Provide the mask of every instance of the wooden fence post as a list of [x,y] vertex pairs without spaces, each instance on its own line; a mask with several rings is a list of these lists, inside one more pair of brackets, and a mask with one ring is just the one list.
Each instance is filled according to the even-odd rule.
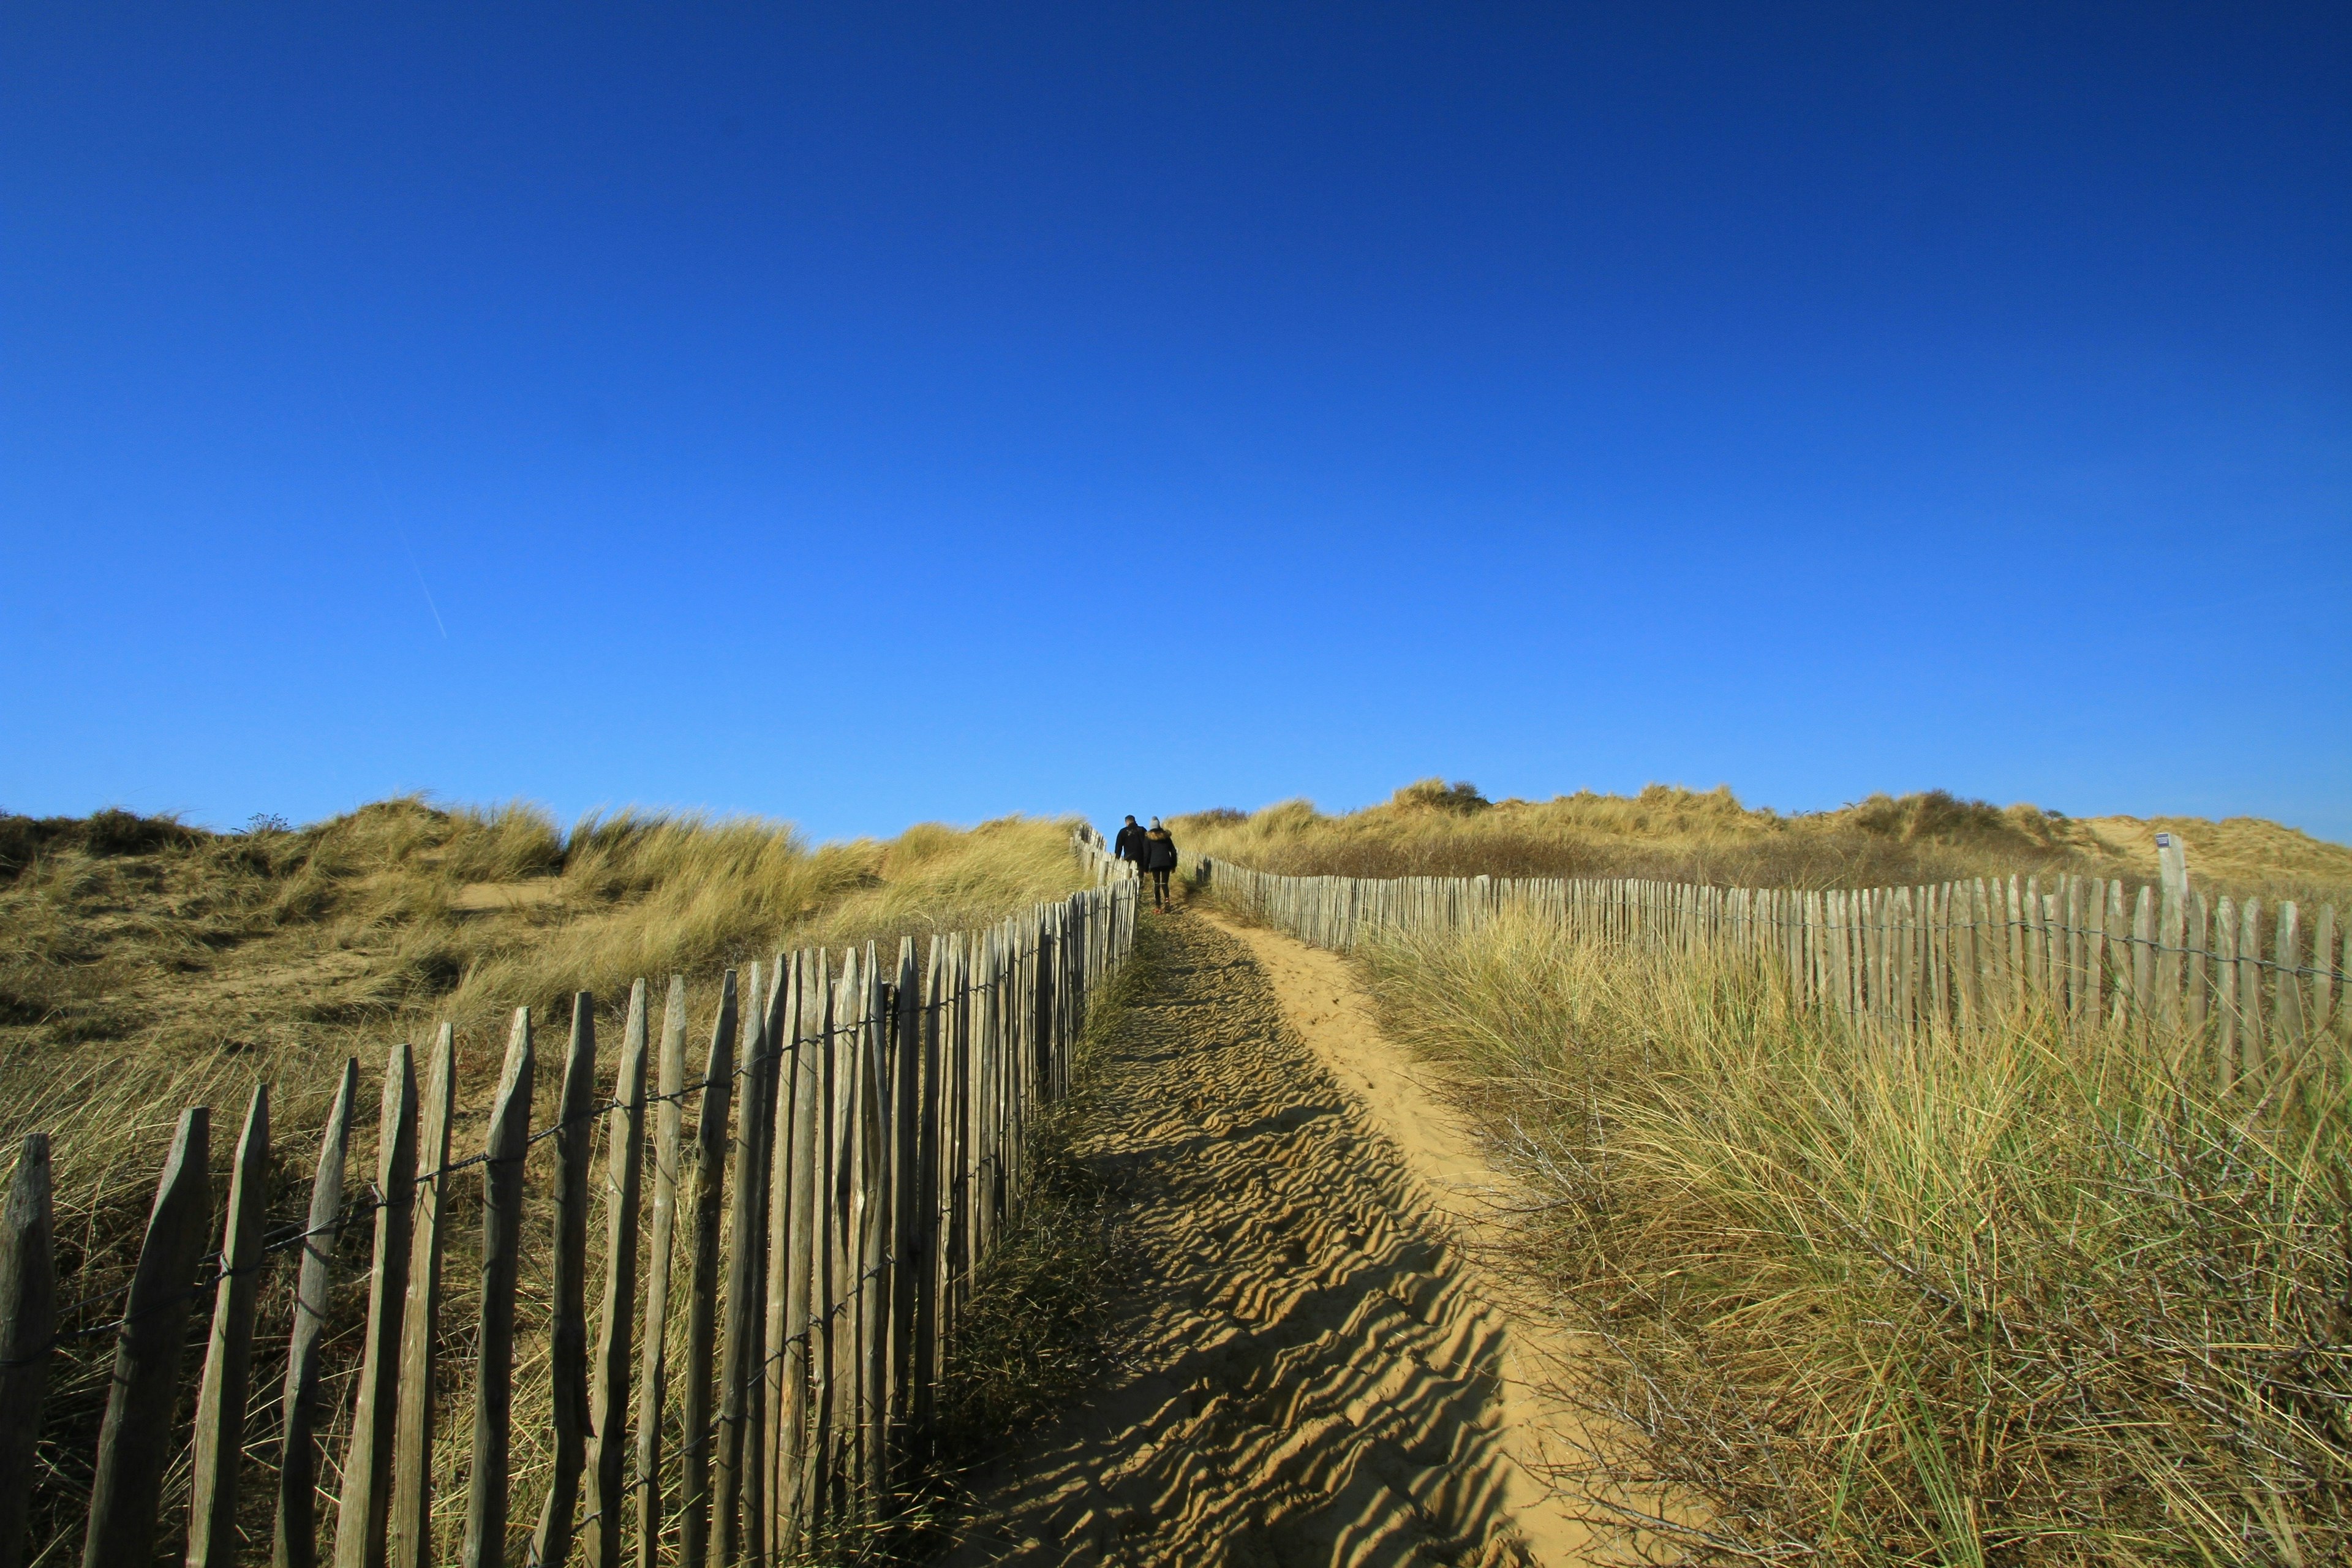
[[830,973],[830,954],[820,950],[810,985],[811,1016],[816,1052],[814,1069],[814,1101],[811,1115],[812,1186],[810,1200],[810,1333],[806,1352],[810,1365],[812,1411],[802,1500],[810,1541],[831,1523],[835,1510],[835,1379],[834,1367],[841,1246],[835,1216],[839,1067],[836,1031],[839,989]]
[[2241,1060],[2236,956],[2239,928],[2235,902],[2225,893],[2216,900],[2213,929],[2215,961],[2213,1009],[2216,1020],[2215,1049],[2219,1087],[2227,1091],[2244,1077],[2244,1063]]
[[657,1080],[658,1106],[656,1115],[656,1183],[647,1263],[647,1286],[636,1432],[637,1568],[656,1568],[662,1526],[663,1506],[660,1475],[662,1423],[667,1395],[667,1343],[671,1266],[678,1194],[688,1016],[684,976],[673,973],[667,993]]
[[2187,898],[2183,945],[2187,949],[2184,995],[2185,1027],[2192,1041],[2203,1040],[2209,1015],[2209,953],[2210,943],[2210,921],[2204,892],[2195,889]]
[[2335,1015],[2336,972],[2337,921],[2333,903],[2323,905],[2315,925],[2312,967],[2314,971],[2314,1006],[2309,1026],[2315,1037],[2323,1035],[2329,1027]]
[[748,1377],[757,1353],[754,1333],[761,1320],[755,1300],[759,1270],[761,1169],[761,1115],[762,1071],[767,1054],[765,1016],[761,1003],[762,969],[754,963],[743,1010],[745,1033],[742,1097],[736,1119],[731,1175],[734,1198],[730,1216],[724,1326],[720,1342],[719,1405],[713,1490],[715,1560],[718,1568],[732,1568],[740,1556]]
[[746,1336],[751,1358],[744,1370],[743,1450],[740,1468],[744,1539],[743,1558],[752,1568],[766,1568],[770,1547],[767,1481],[772,1454],[769,1443],[768,1364],[763,1356],[769,1291],[769,1249],[776,1100],[781,1049],[779,1037],[787,968],[786,956],[778,952],[769,972],[760,1067],[753,1076],[758,1087],[757,1120],[760,1135],[754,1208],[755,1246],[753,1261],[752,1319]]
[[209,1221],[208,1109],[192,1108],[183,1111],[162,1173],[119,1331],[108,1402],[103,1417],[83,1554],[83,1568],[150,1568],[163,1478],[172,1447],[173,1413],[182,1346]]
[[792,1006],[787,1010],[788,1053],[783,1059],[788,1089],[779,1089],[779,1107],[789,1105],[787,1131],[780,1144],[784,1198],[780,1233],[786,1246],[781,1301],[783,1340],[775,1493],[780,1555],[800,1547],[806,1527],[811,1320],[809,1303],[815,1244],[814,1195],[816,1139],[821,1092],[822,965],[810,953],[795,953],[792,974]]
[[943,1032],[946,1005],[945,973],[948,947],[936,934],[929,942],[919,1045],[921,1099],[916,1139],[919,1156],[914,1186],[919,1205],[915,1250],[917,1302],[913,1323],[910,1373],[912,1383],[911,1417],[917,1434],[928,1434],[934,1419],[940,1328],[945,1120],[943,1113]]
[[2063,935],[2063,988],[2059,1002],[2072,1023],[2078,1026],[2084,1018],[2084,923],[2083,919],[2084,879],[2069,874],[2062,879],[2060,921]]
[[2145,1029],[2149,1024],[2154,1000],[2156,917],[2153,889],[2144,884],[2138,890],[2134,906],[2130,935],[2132,961],[2132,1015],[2135,1023]]
[[209,1341],[198,1394],[194,1439],[186,1561],[190,1568],[233,1568],[237,1548],[236,1500],[249,1384],[253,1322],[266,1223],[269,1130],[268,1091],[266,1082],[256,1086],[235,1158]]
[[34,1132],[25,1138],[0,1221],[0,1568],[22,1568],[26,1550],[36,1451],[55,1327],[55,1267],[53,1247],[52,1177],[47,1135]]
[[2107,1000],[2111,990],[2108,935],[2112,922],[2108,912],[2111,901],[2118,896],[2115,881],[2094,878],[2090,883],[2084,907],[2086,987],[2089,1021],[2095,1026],[2105,1026],[2108,1017]]
[[950,979],[943,989],[940,1063],[941,1080],[940,1099],[941,1227],[939,1352],[943,1357],[955,1334],[970,1241],[969,1215],[970,1175],[969,1171],[971,1089],[969,1032],[971,1005],[969,946],[961,932],[946,939]]
[[710,1519],[709,1486],[711,1384],[716,1325],[719,1239],[727,1127],[734,1072],[734,1047],[738,1026],[738,977],[731,968],[722,975],[721,996],[706,1067],[697,1136],[691,1233],[688,1354],[682,1430],[681,1568],[705,1568]]
[[397,1394],[397,1351],[401,1339],[409,1247],[416,1140],[416,1085],[411,1051],[404,1043],[394,1047],[388,1058],[378,1131],[378,1195],[367,1321],[352,1429],[346,1455],[338,1505],[335,1568],[383,1568]]
[[454,1026],[445,1022],[439,1029],[422,1109],[404,1308],[399,1349],[400,1389],[394,1425],[392,1499],[387,1531],[391,1568],[431,1568],[431,1455],[434,1444],[434,1384],[444,1242],[443,1223],[449,1199],[447,1170],[454,1109],[455,1043]]
[[922,1030],[927,1015],[921,992],[921,974],[911,937],[901,939],[892,1039],[894,1057],[889,1075],[891,1112],[889,1194],[891,1326],[884,1415],[886,1420],[903,1429],[912,1414],[914,1339],[924,1268],[920,1256],[919,1224],[924,1199],[920,1184],[923,1075]]
[[1971,881],[1958,881],[1951,889],[1951,925],[1948,931],[1952,967],[1956,983],[1956,1016],[1965,1028],[1978,1027],[1983,1020],[1983,995],[1978,951],[1981,920],[1981,887]]
[[2119,1023],[2129,1016],[2133,980],[2129,926],[2124,905],[2121,879],[2110,879],[2106,887],[2107,900],[2103,923],[2107,963],[2106,967],[2108,1006],[2103,1023]]
[[828,1482],[827,1523],[838,1523],[844,1506],[853,1504],[856,1481],[857,1397],[856,1332],[857,1238],[853,1201],[857,1181],[858,1024],[863,1009],[857,955],[854,948],[845,953],[843,973],[835,984],[832,1013],[830,1142],[828,1163],[827,1224],[831,1233],[826,1344],[830,1363],[825,1387],[830,1428],[826,1438]]
[[2275,964],[2272,1038],[2282,1072],[2293,1074],[2301,1068],[2305,1036],[2302,978],[2297,972],[2300,967],[2299,911],[2295,901],[2286,900],[2280,904],[2275,917],[2273,961]]
[[2154,1007],[2163,1031],[2177,1039],[2183,1032],[2184,1015],[2181,994],[2182,962],[2187,915],[2184,887],[2168,876],[2160,890],[2155,937],[2155,965]]
[[870,943],[845,963],[836,1019],[846,1020],[842,1045],[840,1120],[836,1127],[839,1220],[843,1227],[835,1363],[837,1429],[840,1435],[839,1472],[845,1479],[849,1519],[864,1520],[871,1483],[865,1439],[868,1394],[866,1348],[870,1305],[866,1271],[871,1260],[867,1219],[869,1187],[869,1121],[874,1113],[872,1031],[875,955]]
[[2027,994],[2037,1010],[2045,1004],[2050,977],[2048,973],[2048,946],[2045,924],[2045,909],[2037,877],[2028,877],[2021,907],[2027,958],[2024,973]]
[[[607,1133],[605,1276],[600,1305],[590,1411],[593,1437],[583,1558],[588,1568],[619,1568],[628,1492],[624,1481],[624,1460],[628,1455],[624,1416],[628,1407],[631,1335],[635,1309],[637,1231],[642,1183],[642,1149],[648,1030],[646,982],[638,978],[633,984]],[[658,1334],[658,1324],[648,1323],[647,1333]]]
[[2260,1082],[2267,1079],[2271,1064],[2266,1046],[2262,989],[2259,900],[2251,896],[2241,904],[2236,984],[2239,1010],[2241,1060],[2244,1075]]
[[515,1295],[523,1224],[523,1180],[535,1071],[530,1009],[516,1011],[486,1140],[479,1325],[477,1342],[477,1380],[467,1514],[461,1552],[463,1568],[500,1568],[506,1559]]
[[996,1176],[991,1148],[994,1126],[995,1084],[993,1072],[998,933],[988,927],[965,940],[962,1080],[958,1089],[963,1104],[960,1133],[962,1197],[960,1227],[962,1247],[958,1304],[967,1303],[989,1244],[989,1218]]
[[861,1152],[859,1163],[860,1258],[858,1308],[861,1455],[866,1518],[880,1517],[889,1475],[887,1417],[887,1363],[891,1307],[889,1265],[889,1131],[893,1123],[888,1071],[890,1029],[889,986],[875,944],[868,942],[864,952],[866,965],[861,1035],[864,1063],[860,1084],[865,1101],[858,1127]]
[[792,1250],[796,1236],[792,1225],[792,1128],[802,973],[800,955],[779,955],[776,983],[772,992],[769,1037],[776,1065],[772,1074],[772,1155],[767,1174],[764,1311],[761,1368],[765,1415],[761,1433],[767,1441],[760,1478],[764,1499],[760,1536],[767,1551],[780,1560],[786,1554],[784,1468],[798,1457],[783,1428],[788,1416],[789,1281],[793,1271]]
[[281,1397],[282,1430],[272,1558],[274,1568],[317,1568],[316,1509],[320,1347],[327,1324],[333,1256],[341,1229],[350,1123],[358,1081],[358,1059],[347,1058],[322,1137],[298,1272],[288,1364]]
[[571,1032],[553,1133],[557,1158],[551,1268],[553,1290],[549,1360],[553,1467],[527,1562],[532,1568],[562,1568],[572,1542],[589,1416],[588,1352],[584,1295],[590,1177],[593,1149],[596,1048],[593,994],[582,990],[574,994]]

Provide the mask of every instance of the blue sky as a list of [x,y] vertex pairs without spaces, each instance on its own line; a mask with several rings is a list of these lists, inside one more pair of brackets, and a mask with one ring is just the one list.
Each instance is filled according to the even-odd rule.
[[2070,811],[2264,815],[2352,841],[2352,17],[2337,6],[1446,6],[323,7],[9,7],[0,47],[0,807],[67,814],[116,802],[231,826],[259,811],[306,820],[391,793],[761,812],[830,836],[1011,811],[1163,812],[1301,795],[1348,806],[1432,773],[1526,796],[1677,781],[1793,810],[1929,786]]

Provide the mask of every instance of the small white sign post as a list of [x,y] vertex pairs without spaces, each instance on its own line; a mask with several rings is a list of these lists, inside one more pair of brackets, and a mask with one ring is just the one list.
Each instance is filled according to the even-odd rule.
[[2162,895],[2168,900],[2185,903],[2188,891],[2188,875],[2185,858],[2185,847],[2177,835],[2159,832],[2156,837]]

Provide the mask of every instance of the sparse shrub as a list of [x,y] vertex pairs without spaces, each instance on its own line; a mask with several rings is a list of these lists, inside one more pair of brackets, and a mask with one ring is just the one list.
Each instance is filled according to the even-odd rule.
[[10,814],[0,816],[0,879],[12,879],[28,866],[39,852],[44,841],[40,824],[31,817]]
[[121,808],[109,807],[94,814],[84,821],[80,846],[91,856],[110,857],[150,854],[159,850],[192,847],[206,837],[199,830],[185,826],[173,816],[142,816]]
[[0,879],[14,879],[42,855],[76,851],[93,857],[113,858],[150,854],[167,849],[193,847],[205,842],[211,836],[180,823],[175,816],[143,816],[118,807],[107,807],[86,818],[0,816]]
[[1488,809],[1491,805],[1475,784],[1463,780],[1448,784],[1440,777],[1429,777],[1406,785],[1395,792],[1390,803],[1392,807],[1429,809],[1461,816],[1467,816]]

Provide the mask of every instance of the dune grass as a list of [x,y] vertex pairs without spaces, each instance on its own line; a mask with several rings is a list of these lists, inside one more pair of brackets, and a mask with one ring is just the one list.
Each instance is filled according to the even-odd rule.
[[1895,798],[1880,795],[1837,811],[1791,816],[1743,805],[1727,787],[1703,793],[1655,784],[1629,797],[1583,793],[1546,801],[1487,801],[1472,784],[1429,779],[1404,787],[1384,803],[1350,813],[1327,814],[1298,799],[1251,813],[1224,809],[1176,817],[1170,825],[1184,852],[1229,859],[1265,871],[1289,875],[1633,877],[1717,885],[1819,888],[1915,885],[1967,877],[2057,872],[2154,879],[2156,831],[2182,835],[2200,883],[2220,891],[2352,906],[2352,850],[2264,821],[2067,817],[2024,804],[2000,807],[1935,791]]
[[863,840],[812,847],[782,823],[628,813],[583,820],[566,833],[530,806],[444,809],[412,797],[379,803],[302,830],[215,836],[151,819],[141,833],[102,816],[44,836],[0,875],[0,1136],[39,1128],[56,1136],[62,1194],[125,1121],[159,1127],[192,1099],[239,1103],[213,1087],[270,1079],[287,1095],[324,1094],[343,1054],[376,1062],[394,1037],[423,1041],[444,1017],[485,1043],[489,1072],[513,1006],[560,1020],[579,989],[617,1010],[633,978],[684,972],[707,990],[719,968],[788,947],[845,944],[964,929],[1074,889],[1082,879],[1067,851],[1068,824],[1012,817],[968,830],[922,825],[888,842]]
[[1778,981],[1728,963],[1671,961],[1569,942],[1539,921],[1513,918],[1473,934],[1391,940],[1360,955],[1388,1030],[1445,1068],[1538,1202],[1522,1232],[1523,1259],[1598,1346],[1571,1394],[1635,1438],[1633,1450],[1593,1455],[1580,1479],[1605,1497],[1612,1470],[1665,1478],[1707,1532],[1685,1539],[1703,1560],[1849,1563],[2320,1563],[2352,1554],[2352,1157],[2342,1045],[2261,1107],[2217,1102],[2123,1031],[2070,1033],[2063,1018],[2024,1013],[1991,1033],[1887,1044],[1798,1010]]
[[[301,1213],[325,1106],[346,1056],[362,1062],[349,1180],[361,1192],[374,1167],[375,1110],[386,1050],[396,1039],[425,1047],[439,1019],[456,1024],[459,1060],[457,1153],[476,1148],[514,1006],[531,1006],[541,1037],[536,1124],[547,1122],[573,992],[594,993],[609,1076],[632,979],[648,978],[656,1009],[669,973],[688,974],[693,1062],[708,1044],[720,971],[803,946],[880,942],[975,927],[1086,885],[1064,822],[1012,817],[965,830],[921,825],[891,840],[810,846],[782,823],[628,813],[583,820],[566,833],[533,807],[444,808],[409,797],[379,803],[309,828],[219,836],[119,812],[68,822],[0,818],[0,1143],[10,1164],[24,1132],[49,1132],[56,1160],[60,1300],[99,1299],[60,1326],[103,1328],[109,1291],[127,1279],[163,1150],[181,1106],[212,1105],[215,1226],[239,1120],[256,1081],[271,1083],[277,1152],[268,1212],[278,1220]],[[102,1332],[68,1342],[54,1370],[41,1448],[48,1477],[35,1500],[35,1560],[51,1565],[77,1551],[110,1343]],[[544,1235],[526,1240],[513,1466],[518,1530],[530,1524],[546,1466]],[[290,1304],[290,1268],[264,1272],[247,1485],[248,1550],[269,1551],[267,1444]],[[327,1492],[335,1491],[364,1300],[365,1226],[345,1236],[328,1355]],[[454,1193],[444,1408],[467,1408],[463,1338],[468,1331],[479,1193],[462,1182]],[[453,1546],[465,1496],[462,1443],[437,1450],[436,1521]],[[547,1171],[530,1166],[531,1224],[545,1226]],[[184,1502],[184,1461],[166,1500],[167,1522]]]

